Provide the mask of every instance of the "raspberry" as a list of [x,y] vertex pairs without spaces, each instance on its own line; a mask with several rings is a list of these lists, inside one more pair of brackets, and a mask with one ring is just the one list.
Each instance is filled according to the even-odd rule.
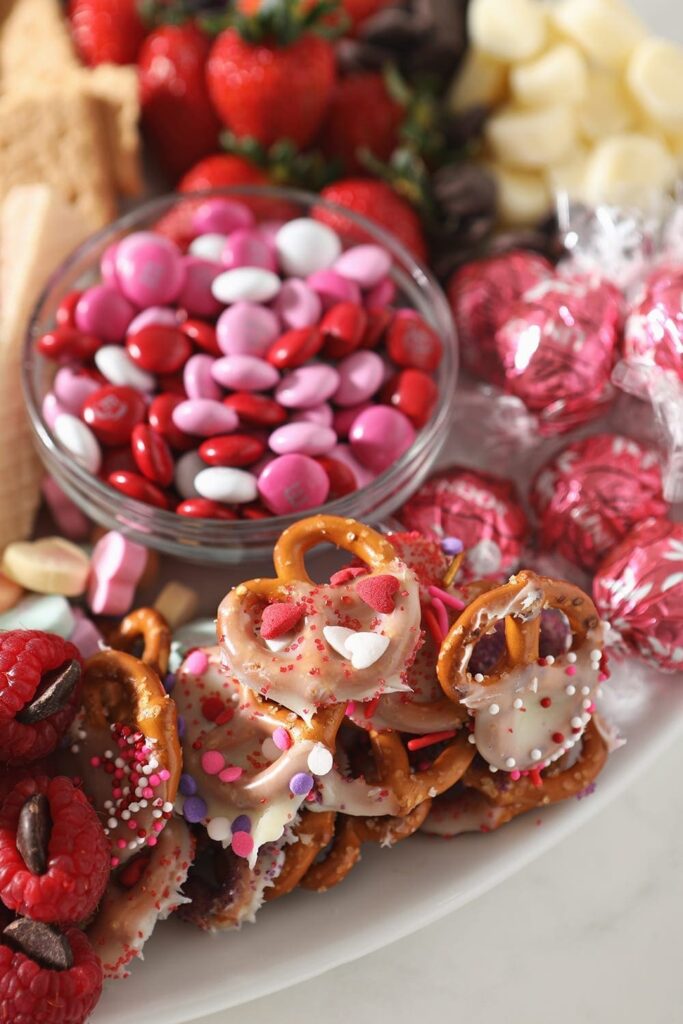
[[[109,877],[110,855],[108,840],[95,812],[84,793],[65,777],[48,778],[42,777],[23,779],[6,798],[0,811],[0,899],[11,910],[40,922],[67,924],[83,921],[94,911],[104,891]],[[46,795],[49,806],[49,820],[42,823],[43,827],[27,837],[25,831],[18,835],[21,811],[27,801],[36,794]],[[48,868],[42,873],[30,868],[24,858],[27,844],[43,844],[42,854]],[[47,840],[41,839],[47,833]]]
[[[62,970],[50,969],[21,951],[4,944],[0,945],[0,1024],[83,1024],[101,995],[103,973],[101,964],[84,933],[72,928],[65,932],[74,965]],[[6,939],[0,935],[0,943]]]
[[[52,752],[75,716],[79,703],[80,691],[79,678],[82,661],[77,647],[56,635],[36,630],[14,630],[0,634],[0,759],[16,763],[35,760]],[[48,674],[72,663],[70,677],[71,689],[65,684],[54,699],[41,708],[31,707],[52,680]]]

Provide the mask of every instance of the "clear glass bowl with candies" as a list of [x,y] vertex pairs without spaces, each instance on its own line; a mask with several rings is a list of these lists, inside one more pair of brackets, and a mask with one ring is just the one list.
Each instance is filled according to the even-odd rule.
[[394,238],[365,219],[310,194],[286,189],[243,187],[182,197],[173,195],[154,200],[127,214],[85,242],[50,280],[33,314],[25,345],[23,372],[27,405],[42,460],[61,488],[98,524],[120,530],[157,549],[197,561],[229,563],[266,555],[285,526],[313,510],[377,521],[399,507],[426,476],[448,436],[458,366],[457,345],[447,302],[437,283]]

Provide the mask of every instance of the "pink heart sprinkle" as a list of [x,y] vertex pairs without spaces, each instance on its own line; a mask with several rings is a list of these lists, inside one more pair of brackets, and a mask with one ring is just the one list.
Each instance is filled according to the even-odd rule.
[[330,578],[330,584],[333,586],[339,586],[354,579],[359,576],[367,574],[370,570],[366,567],[346,567],[333,574]]
[[262,639],[274,639],[287,633],[293,629],[303,617],[305,609],[302,605],[289,602],[277,602],[266,606],[263,612],[260,631]]
[[395,602],[395,595],[399,588],[399,581],[395,576],[388,574],[373,576],[359,580],[356,589],[359,597],[374,610],[381,613],[389,613],[394,610]]

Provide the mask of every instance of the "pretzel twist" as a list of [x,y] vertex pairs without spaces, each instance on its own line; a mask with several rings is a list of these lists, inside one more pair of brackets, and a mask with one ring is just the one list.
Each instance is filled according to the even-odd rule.
[[392,845],[401,840],[407,838],[420,828],[428,814],[432,801],[428,798],[411,810],[407,815],[400,817],[355,817],[342,814],[337,815],[336,827],[332,844],[324,859],[312,865],[300,881],[301,887],[312,891],[323,892],[341,882],[359,860],[363,843],[373,843],[381,845]]
[[336,812],[322,812],[314,813],[307,811],[302,813],[300,821],[292,831],[297,840],[284,848],[284,864],[273,885],[265,891],[265,901],[271,901],[289,893],[299,884],[304,876],[310,869],[319,853],[333,840]]
[[171,640],[171,631],[163,615],[152,607],[142,607],[131,612],[123,618],[115,631],[111,634],[110,643],[112,647],[129,653],[133,652],[135,641],[140,637],[143,642],[142,661],[153,668],[162,679],[168,670]]
[[379,784],[391,790],[397,799],[399,806],[399,815],[406,816],[426,800],[443,792],[459,781],[471,763],[475,753],[474,747],[467,741],[467,734],[464,730],[455,736],[437,756],[428,768],[412,770],[402,736],[395,732],[380,732],[371,730],[369,737],[375,761],[377,778]]

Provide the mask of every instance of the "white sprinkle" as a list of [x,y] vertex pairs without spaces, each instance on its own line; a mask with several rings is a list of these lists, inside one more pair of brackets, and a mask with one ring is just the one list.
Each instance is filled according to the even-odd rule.
[[574,651],[570,651],[566,654],[566,658],[569,663],[576,663],[577,659],[577,655]]
[[138,845],[138,841],[134,840],[128,843],[128,849],[131,850],[135,850]]
[[104,753],[103,757],[106,759],[111,759],[113,756],[113,752],[110,750],[106,750]]
[[121,819],[125,821],[129,820],[131,816],[131,814],[130,810],[126,809],[124,809],[121,813]]
[[152,812],[152,817],[156,819],[158,819],[162,817],[162,811],[158,809],[154,809]]
[[331,770],[333,766],[333,756],[329,749],[322,743],[316,743],[307,758],[307,766],[312,774],[318,776],[323,776],[328,774]]
[[568,684],[565,688],[565,693],[570,696],[573,696],[576,692],[576,688],[573,684]]
[[489,771],[492,773],[497,773],[499,769],[495,766],[491,765],[489,765]]
[[590,687],[584,685],[581,689],[581,694],[584,696],[588,696],[590,693]]
[[532,760],[537,761],[541,759],[542,754],[541,749],[535,748],[530,751],[530,756]]
[[489,708],[489,713],[494,716],[498,714],[500,710],[500,708],[498,704],[494,703],[492,703]]
[[552,666],[555,662],[555,657],[551,655],[548,655],[545,659],[545,661],[547,665]]
[[153,770],[151,764],[147,764],[143,765],[141,770],[144,775],[148,775],[152,774]]
[[473,733],[468,734],[468,742],[473,745],[476,743],[476,739]]
[[599,699],[603,697],[603,688],[599,687],[596,692],[596,694]]
[[523,700],[520,698],[516,698],[513,702],[513,708],[516,709],[521,709],[523,706]]
[[167,801],[163,804],[162,808],[164,812],[169,813],[173,810],[173,803]]
[[80,746],[77,744],[73,744],[70,749],[72,753],[76,754],[80,752]]
[[141,809],[146,809],[148,806],[148,800],[144,799],[143,799],[139,801],[139,805]]
[[576,716],[571,719],[570,724],[572,728],[579,728],[582,726],[583,722],[581,718]]
[[516,760],[512,757],[508,757],[505,762],[506,767],[509,768],[514,768],[516,764]]
[[104,801],[103,806],[105,810],[109,810],[113,808],[114,805],[112,800],[108,800]]
[[474,681],[478,683],[482,683],[484,680],[484,675],[480,673],[476,673],[474,676]]
[[138,813],[140,809],[140,804],[136,802],[132,802],[129,806],[130,811],[133,813]]
[[532,692],[536,693],[538,690],[539,681],[537,676],[534,676],[531,681],[530,688]]
[[123,768],[125,763],[123,759],[124,758],[119,757],[115,759],[114,763],[116,768]]
[[599,649],[595,649],[589,653],[592,660],[600,661],[602,657],[602,651],[598,650]]
[[230,839],[232,835],[230,823],[226,817],[219,816],[212,819],[207,826],[207,833],[212,840],[224,842]]
[[112,817],[112,818],[108,819],[107,824],[107,825],[109,829],[113,829],[117,827],[118,823],[117,819]]
[[592,704],[591,700],[587,698],[585,699],[584,699],[582,703],[582,707],[586,710],[590,708]]
[[103,831],[106,837],[110,835],[110,831],[109,828],[104,828]]

